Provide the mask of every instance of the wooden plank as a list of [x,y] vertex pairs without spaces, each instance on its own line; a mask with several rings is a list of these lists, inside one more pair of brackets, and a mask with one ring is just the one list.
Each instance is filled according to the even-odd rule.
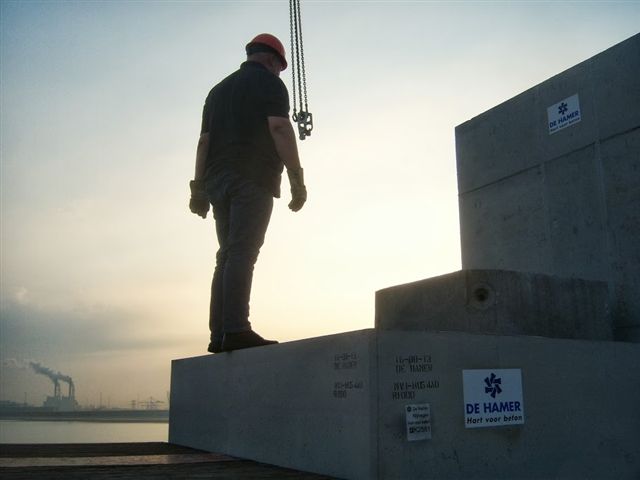
[[101,456],[112,455],[116,456],[131,455],[158,455],[165,454],[202,453],[202,451],[163,442],[143,442],[139,443],[87,443],[53,444],[0,444],[0,458],[5,457],[64,457]]
[[88,478],[102,480],[167,479],[226,479],[233,480],[250,478],[255,479],[275,479],[330,480],[330,477],[297,471],[214,453],[210,453],[166,443],[154,442],[150,443],[72,444],[0,444],[0,478],[7,480],[27,479],[32,480],[84,479]]

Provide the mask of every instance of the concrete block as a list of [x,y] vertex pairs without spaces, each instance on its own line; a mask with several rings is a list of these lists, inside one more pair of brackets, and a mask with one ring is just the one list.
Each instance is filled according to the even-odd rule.
[[613,330],[608,308],[608,285],[603,282],[511,271],[491,270],[464,270],[416,282],[376,291],[376,328],[380,330],[407,330],[452,331],[506,335],[534,335],[547,337],[604,340],[613,340]]
[[[508,177],[516,173],[583,148],[601,139],[605,139],[640,126],[640,52],[640,34],[555,76],[474,118],[456,127],[456,145],[459,193],[465,193]],[[572,126],[549,135],[547,113],[547,108],[577,93],[580,99],[581,121]]]
[[[463,269],[505,269],[608,282],[617,339],[640,342],[640,178],[640,33],[623,42],[563,72],[457,127],[456,134],[462,263]],[[575,94],[580,97],[581,121],[550,136],[546,122],[547,107]]]
[[[482,335],[456,332],[394,331],[366,330],[255,349],[173,361],[169,442],[347,479],[581,479],[588,478],[636,479],[640,471],[640,443],[636,442],[640,427],[640,383],[637,378],[637,368],[640,364],[640,346],[631,343],[556,339],[538,337]],[[499,427],[465,428],[463,369],[520,369],[522,378],[523,424]],[[431,413],[431,438],[410,442],[405,421],[407,405],[429,404]]]
[[610,137],[640,126],[640,33],[605,51],[591,59],[591,76],[594,87],[594,106],[597,113],[598,121],[599,138],[606,139]]
[[[380,332],[378,343],[379,479],[504,479],[635,478],[640,472],[640,445],[637,441],[640,423],[637,405],[640,400],[640,386],[634,366],[640,366],[640,346],[620,343],[563,340],[524,336],[512,337],[456,333],[400,332]],[[519,368],[522,372],[525,424],[516,426],[465,429],[464,420],[462,369]],[[432,439],[419,442],[408,442],[403,422],[405,405],[430,403]],[[430,370],[421,372],[397,371],[401,358],[428,358]],[[399,384],[425,386],[411,390],[413,397],[402,399],[393,395]]]
[[544,170],[539,166],[513,176],[505,180],[459,196],[460,226],[462,253],[462,264],[464,269],[497,269],[546,272],[550,270],[549,242],[544,197]]
[[376,389],[376,380],[369,362],[376,359],[371,350],[375,347],[373,330],[365,330],[278,345],[172,361],[169,439],[171,443],[328,475],[349,478],[375,478],[375,459],[370,455],[375,448],[375,405],[369,397]]

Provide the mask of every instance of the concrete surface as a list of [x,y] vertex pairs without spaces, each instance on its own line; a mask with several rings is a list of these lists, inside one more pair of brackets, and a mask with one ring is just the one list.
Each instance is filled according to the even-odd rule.
[[[457,127],[456,138],[462,256],[462,269],[504,269],[608,282],[616,339],[639,342],[640,335],[640,33],[623,42],[561,73]],[[577,93],[580,100],[581,122],[549,135],[547,108]]]
[[[404,332],[387,331],[378,335],[378,479],[632,479],[640,477],[640,444],[637,440],[640,429],[640,384],[637,373],[640,366],[640,346],[632,343],[552,339],[527,336],[502,336],[453,333]],[[524,406],[524,425],[471,429],[465,428],[464,419],[462,369],[509,369],[521,369]],[[404,408],[407,403],[427,403],[431,404],[432,440],[408,443],[403,426]],[[428,357],[430,369],[417,368],[418,372],[398,372],[399,358]],[[414,388],[415,396],[409,399],[393,398],[398,381],[425,388]]]
[[[169,442],[176,444],[345,479],[576,479],[595,478],[637,479],[640,474],[640,418],[639,345],[634,343],[556,339],[528,336],[505,336],[447,332],[365,330],[259,348],[173,361]],[[524,424],[514,426],[466,429],[462,372],[469,369],[521,369]],[[430,404],[431,418],[431,440],[408,441],[405,418],[407,405]]]
[[600,340],[613,340],[613,331],[608,306],[608,290],[605,282],[565,278],[540,274],[495,270],[463,270],[445,275],[376,291],[375,324],[377,329],[396,330],[456,331],[508,335],[533,335],[549,337]]
[[369,396],[376,390],[374,370],[368,362],[376,360],[371,351],[374,346],[374,331],[367,330],[318,338],[303,341],[172,361],[169,443],[221,453],[301,470],[346,478],[374,478],[375,458],[370,453],[375,450],[375,405]]

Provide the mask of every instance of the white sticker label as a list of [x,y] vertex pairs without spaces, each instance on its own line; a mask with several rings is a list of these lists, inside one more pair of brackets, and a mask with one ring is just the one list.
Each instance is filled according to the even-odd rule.
[[524,408],[522,390],[521,369],[496,369],[494,370],[463,370],[463,383],[465,422],[465,428],[480,428],[524,424]]
[[405,406],[406,417],[407,437],[407,441],[415,441],[431,439],[431,427],[430,404],[414,404]]
[[575,94],[547,108],[548,120],[549,134],[553,134],[569,126],[577,123],[581,121],[581,113],[578,94]]

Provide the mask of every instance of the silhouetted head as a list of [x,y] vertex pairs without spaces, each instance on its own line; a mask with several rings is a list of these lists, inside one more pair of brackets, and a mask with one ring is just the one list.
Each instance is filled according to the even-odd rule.
[[287,68],[287,63],[285,55],[285,51],[282,43],[274,36],[270,34],[264,33],[256,36],[247,44],[245,48],[248,60],[255,61],[263,65],[274,74],[279,76],[280,72]]

